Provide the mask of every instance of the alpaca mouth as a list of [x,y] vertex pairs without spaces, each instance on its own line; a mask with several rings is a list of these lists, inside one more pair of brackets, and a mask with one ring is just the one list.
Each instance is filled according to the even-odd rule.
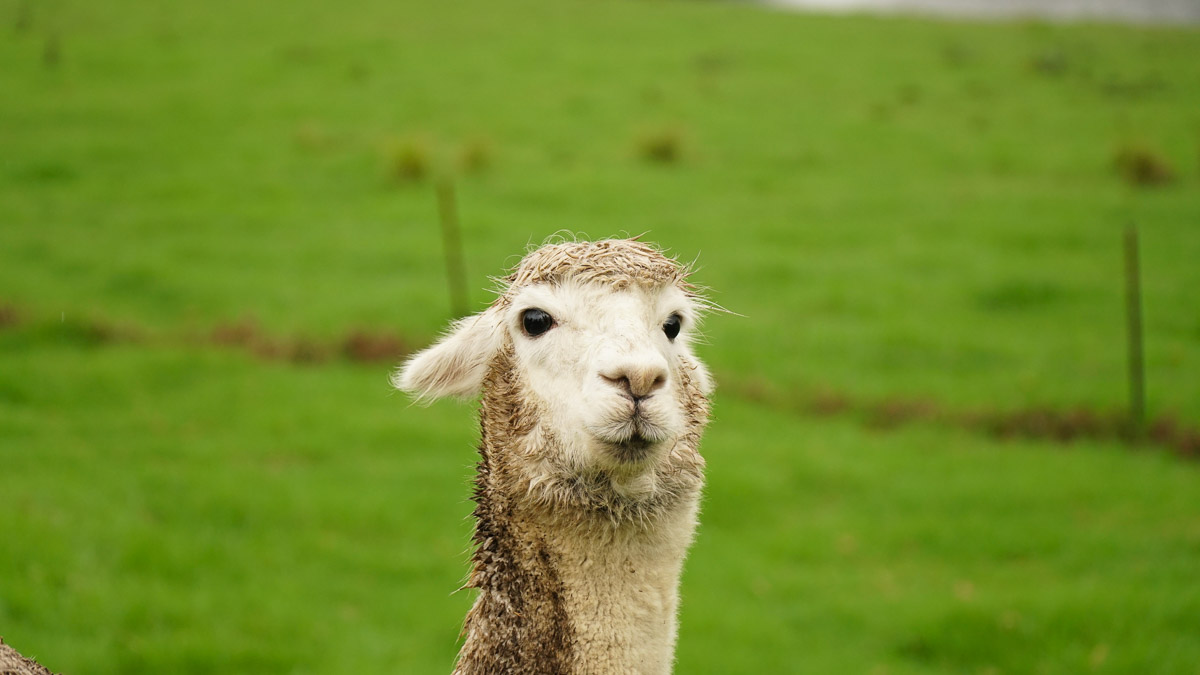
[[589,431],[611,457],[623,463],[638,463],[646,460],[655,454],[655,450],[671,437],[671,431],[657,416],[636,408],[632,412],[609,417],[599,424],[590,427]]
[[646,459],[660,443],[664,441],[668,435],[662,427],[641,414],[635,414],[627,419],[603,439],[613,455],[622,462],[638,462]]
[[609,447],[613,454],[623,462],[636,462],[645,459],[657,442],[636,432],[626,439],[618,442],[609,442]]

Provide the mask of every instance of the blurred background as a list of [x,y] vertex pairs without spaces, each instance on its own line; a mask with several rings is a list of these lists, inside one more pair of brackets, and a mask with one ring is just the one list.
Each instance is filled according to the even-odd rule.
[[[388,372],[459,313],[487,306],[491,280],[552,234],[596,238],[642,234],[698,268],[694,278],[735,315],[710,315],[700,352],[718,376],[703,522],[683,578],[678,673],[1196,673],[1200,657],[1200,38],[1194,1],[1144,16],[1137,3],[1073,3],[1099,10],[1049,19],[979,1],[987,16],[886,13],[796,11],[749,2],[684,0],[229,2],[0,0],[0,636],[54,670],[70,673],[449,673],[470,592],[455,592],[466,576],[476,424],[471,404],[416,407],[387,387]],[[1131,225],[1139,232],[1146,392],[1143,424],[1130,415],[1124,238]],[[444,222],[458,227],[462,273],[444,246]]]

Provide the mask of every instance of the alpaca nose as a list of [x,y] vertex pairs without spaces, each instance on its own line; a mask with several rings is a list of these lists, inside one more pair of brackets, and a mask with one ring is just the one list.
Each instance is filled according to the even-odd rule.
[[601,378],[610,384],[622,390],[636,402],[645,399],[658,390],[664,387],[667,381],[667,372],[664,365],[652,363],[627,363],[606,369],[600,372]]

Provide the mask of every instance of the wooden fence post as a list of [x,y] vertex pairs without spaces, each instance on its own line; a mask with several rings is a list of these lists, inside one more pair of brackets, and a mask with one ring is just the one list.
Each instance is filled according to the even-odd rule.
[[1128,362],[1129,412],[1133,432],[1137,437],[1143,433],[1145,425],[1145,385],[1139,251],[1138,231],[1136,224],[1131,223],[1125,228],[1124,241]]
[[437,182],[437,193],[447,277],[452,312],[455,317],[465,316],[468,311],[468,302],[461,236],[459,230],[453,183],[451,179],[445,178]]

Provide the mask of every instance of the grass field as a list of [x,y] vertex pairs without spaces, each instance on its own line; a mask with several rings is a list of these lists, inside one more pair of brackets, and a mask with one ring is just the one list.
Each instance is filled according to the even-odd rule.
[[[457,184],[472,307],[487,304],[486,286],[528,246],[562,230],[597,237],[643,233],[699,266],[696,276],[733,315],[712,315],[701,352],[721,378],[705,450],[711,464],[703,524],[684,577],[678,673],[1200,672],[1200,466],[1155,444],[1128,445],[1118,437],[999,439],[957,419],[1033,410],[1118,414],[1125,404],[1121,230],[1134,221],[1142,231],[1149,413],[1185,429],[1200,426],[1200,30],[1095,25],[983,24],[778,13],[736,3],[628,0],[463,2],[104,4],[0,0],[0,423],[0,636],[65,673],[449,672],[468,592],[454,593],[466,570],[468,487],[475,434],[470,406],[413,407],[385,386],[390,355],[429,342],[449,317],[433,183],[445,176]],[[874,423],[872,405],[940,410],[901,425]],[[388,336],[380,354],[341,356],[353,334]]]

